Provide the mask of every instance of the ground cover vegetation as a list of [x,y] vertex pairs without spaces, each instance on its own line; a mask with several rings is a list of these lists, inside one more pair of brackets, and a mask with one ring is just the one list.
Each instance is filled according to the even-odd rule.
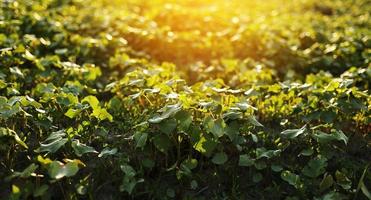
[[371,21],[369,0],[266,0],[262,1],[186,0],[5,0],[1,2],[0,19],[0,199],[284,199],[288,200],[301,199],[371,199],[371,137],[371,98],[370,94],[371,76]]

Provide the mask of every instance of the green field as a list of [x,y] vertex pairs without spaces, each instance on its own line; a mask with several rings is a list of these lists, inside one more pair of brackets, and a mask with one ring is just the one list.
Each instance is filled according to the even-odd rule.
[[0,12],[0,200],[43,199],[66,199],[109,200],[113,199],[248,200],[266,199],[293,200],[307,199],[322,200],[371,200],[371,0],[365,0],[2,0]]

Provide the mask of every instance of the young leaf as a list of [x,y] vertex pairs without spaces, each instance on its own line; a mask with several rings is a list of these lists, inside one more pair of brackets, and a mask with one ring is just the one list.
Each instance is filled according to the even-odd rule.
[[214,150],[217,144],[211,137],[203,136],[202,136],[193,147],[196,150],[206,155],[206,156],[210,156]]

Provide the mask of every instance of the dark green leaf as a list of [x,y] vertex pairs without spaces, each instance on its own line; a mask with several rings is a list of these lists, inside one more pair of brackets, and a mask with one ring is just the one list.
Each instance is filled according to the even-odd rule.
[[242,155],[240,155],[239,160],[239,166],[243,166],[248,167],[253,165],[254,164],[254,160],[249,156],[246,154]]
[[171,148],[172,144],[172,143],[168,136],[163,134],[158,134],[153,138],[153,142],[157,149],[164,153],[165,153]]
[[214,164],[221,165],[225,163],[226,161],[227,163],[228,158],[227,154],[223,153],[225,152],[219,152],[221,153],[217,153],[213,156],[212,161]]

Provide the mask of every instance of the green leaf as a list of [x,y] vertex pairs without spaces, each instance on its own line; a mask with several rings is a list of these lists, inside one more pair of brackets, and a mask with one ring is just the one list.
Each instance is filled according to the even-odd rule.
[[336,113],[331,111],[323,111],[325,112],[321,112],[320,117],[325,123],[333,123],[333,122],[336,118]]
[[66,134],[64,131],[65,130],[59,130],[61,131],[54,132],[44,141],[40,144],[39,152],[45,152],[54,153],[58,150],[63,146],[65,145],[65,144],[68,140],[67,138],[63,138],[67,135]]
[[169,118],[167,117],[169,116],[165,116],[157,114],[156,115],[152,117],[152,118],[148,120],[148,122],[153,123],[159,123],[165,119]]
[[254,173],[253,178],[253,182],[256,183],[260,182],[263,178],[262,174],[258,172],[256,173]]
[[57,103],[64,106],[69,106],[76,105],[79,101],[79,99],[71,93],[65,94],[64,93],[62,94],[61,95],[57,97]]
[[234,121],[232,122],[225,128],[225,132],[228,136],[231,141],[234,141],[239,134],[240,125],[239,124],[237,121]]
[[279,172],[283,170],[282,166],[278,165],[271,165],[271,169],[275,172]]
[[243,114],[240,112],[235,111],[231,111],[229,112],[228,112],[224,114],[223,115],[223,119],[228,120],[234,120],[242,118]]
[[111,149],[107,147],[103,149],[98,156],[99,157],[103,157],[103,158],[111,155],[115,155],[117,153],[118,149],[116,148]]
[[25,142],[23,142],[15,131],[8,128],[6,128],[0,127],[0,137],[6,136],[11,137],[13,137],[16,142],[22,146],[27,149],[28,147]]
[[281,172],[281,177],[284,181],[288,182],[288,183],[296,188],[299,188],[301,184],[301,181],[299,175],[297,175],[287,170]]
[[198,151],[206,155],[206,156],[210,156],[214,150],[217,144],[211,137],[203,136],[201,136],[199,140],[196,144],[194,144],[193,148]]
[[88,187],[87,184],[81,183],[79,183],[75,185],[76,190],[77,194],[81,195],[85,195],[88,191]]
[[28,149],[28,147],[25,142],[22,141],[16,132],[13,132],[13,135],[16,142],[23,147],[27,149]]
[[49,83],[47,84],[45,83],[41,83],[37,85],[35,90],[38,95],[42,96],[46,94],[54,93],[54,92],[57,88],[55,87],[53,83]]
[[75,175],[79,170],[78,165],[76,162],[69,162],[66,164],[64,164],[58,161],[53,161],[49,166],[48,168],[48,172],[51,178],[56,179],[60,179],[64,177],[71,177]]
[[[91,115],[95,117],[100,120],[104,120],[107,119],[112,122],[113,120],[113,118],[111,114],[104,108],[102,108],[100,107],[98,99],[94,96],[90,96],[92,95],[86,97],[81,101],[82,103],[87,102],[93,110],[93,112]],[[74,114],[71,110],[71,116],[74,116]]]
[[330,192],[322,196],[318,199],[319,198],[315,198],[315,200],[342,200],[349,199],[347,198],[343,195],[337,192],[333,191]]
[[265,126],[261,124],[255,117],[256,116],[248,116],[248,118],[249,122],[253,124],[255,126],[263,127]]
[[77,156],[81,157],[83,154],[90,153],[98,153],[94,148],[81,143],[80,142],[79,140],[74,140],[73,142],[72,140],[72,145],[71,145],[74,150],[74,152]]
[[121,165],[120,168],[125,174],[125,176],[132,177],[134,177],[136,174],[136,172],[132,166],[125,164],[126,165]]
[[263,160],[255,160],[254,167],[259,170],[263,170],[263,169],[267,168],[267,163]]
[[99,119],[99,120],[103,120],[107,119],[111,122],[113,121],[113,117],[110,113],[109,114],[107,110],[99,107],[95,108],[94,109],[92,115],[93,116]]
[[173,119],[167,119],[161,122],[159,125],[160,130],[164,133],[169,135],[170,134],[175,130],[177,126],[177,122],[176,119],[172,118]]
[[7,83],[3,80],[0,79],[0,89],[3,89],[7,87]]
[[319,156],[309,161],[305,167],[304,167],[302,171],[304,175],[309,176],[307,177],[315,178],[324,173],[325,172],[325,168],[327,165],[327,159],[324,157]]
[[64,115],[72,119],[76,117],[81,111],[82,110],[74,109],[70,108]]
[[9,68],[11,73],[19,77],[22,77],[23,79],[24,75],[21,70],[17,67],[11,67],[13,68]]
[[223,163],[227,162],[228,158],[227,154],[223,153],[225,152],[219,152],[221,153],[216,153],[213,157],[211,161],[215,164],[220,165],[225,164]]
[[25,53],[23,55],[24,58],[30,61],[32,61],[36,60],[36,57],[27,50],[25,50]]
[[136,172],[132,166],[125,164],[120,166],[121,170],[123,171],[125,175],[122,183],[120,186],[120,191],[125,191],[129,193],[130,194],[132,193],[134,189],[137,184],[144,181],[143,179],[135,180]]
[[254,143],[258,143],[258,141],[259,141],[257,136],[255,134],[251,133],[251,136]]
[[141,161],[141,162],[143,166],[150,169],[154,167],[155,166],[155,162],[151,159],[146,158]]
[[254,159],[252,159],[249,155],[245,154],[241,155],[239,157],[239,166],[243,166],[248,167],[254,165],[254,161],[255,163]]
[[364,183],[365,182],[361,182],[360,189],[361,187],[361,190],[366,197],[370,200],[371,200],[371,194]]
[[31,176],[35,171],[38,167],[38,165],[37,165],[33,163],[34,164],[31,164],[25,169],[21,172],[20,173],[18,172],[15,173],[15,176],[23,178],[27,178]]
[[299,155],[307,156],[311,156],[314,152],[313,149],[309,148],[307,149],[305,149],[301,151]]
[[175,193],[174,189],[170,188],[169,187],[166,191],[167,196],[171,198],[174,198],[175,197]]
[[136,148],[143,148],[146,144],[148,136],[148,133],[136,132],[138,133],[134,134],[134,138],[136,142]]
[[371,195],[364,183],[364,179],[365,179],[367,173],[370,166],[370,162],[368,165],[366,165],[365,169],[364,169],[360,179],[359,178],[358,184],[355,195],[354,199],[357,199],[358,193],[361,190],[364,195],[370,199]]
[[226,125],[223,119],[219,119],[215,120],[209,116],[205,118],[204,123],[205,129],[209,132],[213,134],[215,138],[218,138],[224,135],[224,129],[226,126]]
[[12,185],[12,193],[10,197],[11,197],[10,200],[16,200],[20,199],[21,192],[20,188],[15,185]]
[[255,88],[250,88],[250,89],[244,92],[244,95],[248,96],[247,97],[259,95],[259,92],[254,89]]
[[263,147],[261,148],[257,148],[256,151],[256,159],[259,159],[264,157],[269,159],[276,156],[280,154],[281,150],[268,150]]
[[194,190],[198,188],[198,184],[196,180],[192,180],[190,184],[191,185],[191,189]]
[[336,141],[343,141],[345,145],[348,141],[348,137],[340,130],[332,130],[330,135],[319,130],[317,130],[313,137],[319,142],[322,143],[327,143],[335,140]]
[[177,113],[176,112],[175,118],[177,121],[179,128],[179,129],[184,131],[188,130],[188,129],[192,122],[192,116],[187,112],[182,110]]
[[239,109],[243,111],[247,111],[249,109],[253,110],[257,110],[256,108],[245,102],[239,102],[241,103],[236,103],[236,105]]
[[171,141],[167,135],[162,134],[158,134],[153,138],[153,142],[156,148],[160,151],[164,153],[166,153],[172,146],[172,145]]
[[303,128],[297,129],[289,129],[281,132],[282,135],[290,139],[293,139],[304,133],[306,129],[306,126],[301,127]]
[[350,180],[345,176],[346,175],[340,172],[341,171],[336,171],[335,174],[336,181],[338,185],[340,185],[343,189],[347,190],[351,189],[352,184],[351,180]]
[[198,163],[199,162],[195,159],[190,158],[185,160],[184,160],[181,165],[182,166],[184,166],[191,170],[197,167]]
[[147,121],[149,121],[151,123],[159,123],[165,119],[169,118],[169,117],[174,115],[181,110],[182,107],[181,104],[177,104],[173,105],[170,105],[166,106],[158,111],[162,112],[162,114],[160,115],[156,115]]
[[33,194],[33,197],[40,197],[44,196],[47,191],[48,191],[49,187],[48,185],[44,184],[42,185],[41,186],[36,188]]
[[87,96],[81,101],[82,103],[87,102],[93,109],[100,108],[99,104],[99,100],[94,96],[90,96],[92,95],[88,96]]
[[321,182],[319,187],[321,192],[322,192],[329,188],[333,185],[334,181],[332,176],[330,175],[325,175],[322,181]]

